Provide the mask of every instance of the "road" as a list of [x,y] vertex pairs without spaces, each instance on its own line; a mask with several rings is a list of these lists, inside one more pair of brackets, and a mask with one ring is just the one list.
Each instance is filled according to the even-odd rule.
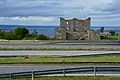
[[[85,64],[73,64],[75,65],[71,64],[42,64],[38,65],[10,65],[12,66],[8,65],[0,65],[0,74],[9,73],[20,72],[33,71],[49,70],[52,69],[59,69],[72,68],[88,67],[94,67],[94,65],[89,64],[88,66],[88,64],[84,65]],[[101,64],[102,65],[96,64],[95,66],[98,67],[120,67],[120,65],[115,65]]]
[[115,54],[115,53],[119,54],[120,52],[120,51],[0,51],[0,56],[26,56],[27,55],[32,56],[36,55],[41,56],[39,55],[50,56],[76,56],[89,55],[96,55],[109,54]]
[[76,40],[70,41],[72,40],[68,41],[60,41],[58,40],[55,41],[53,40],[54,41],[50,40],[46,41],[48,40],[42,41],[20,41],[14,40],[16,41],[12,40],[14,41],[0,41],[0,48],[12,48],[17,49],[22,48],[20,49],[29,48],[60,48],[64,49],[62,48],[67,49],[72,49],[70,48],[75,49],[79,48],[77,49],[82,48],[86,49],[95,48],[114,48],[112,49],[120,48],[119,44],[120,46],[120,41],[80,41]]
[[115,49],[119,48],[120,50],[120,45],[115,44],[117,45],[108,45],[104,44],[100,45],[88,44],[78,44],[80,45],[76,44],[72,45],[74,44],[0,44],[0,48],[10,48],[19,49],[23,49],[28,48],[26,49],[31,48],[37,48],[35,49],[45,48],[49,49],[50,48],[63,49],[87,49],[96,48],[94,49],[101,48],[108,48],[106,49],[110,48]]

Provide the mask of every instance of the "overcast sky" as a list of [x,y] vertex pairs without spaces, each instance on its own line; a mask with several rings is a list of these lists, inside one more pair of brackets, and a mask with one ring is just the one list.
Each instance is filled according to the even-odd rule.
[[0,0],[0,24],[4,24],[25,25],[59,25],[59,19],[60,17],[73,18],[83,18],[92,17],[92,25],[103,26],[116,25],[120,25],[120,0]]

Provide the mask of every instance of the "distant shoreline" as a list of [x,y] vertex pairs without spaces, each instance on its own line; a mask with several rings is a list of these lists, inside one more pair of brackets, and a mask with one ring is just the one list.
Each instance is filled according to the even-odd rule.
[[[30,33],[34,32],[35,29],[38,33],[39,34],[44,34],[51,37],[54,35],[54,29],[59,27],[61,26],[53,26],[55,25],[51,26],[52,25],[48,26],[40,26],[36,25],[38,26],[34,25],[36,26],[32,25],[0,25],[0,29],[2,30],[6,30],[7,31],[12,30],[19,27],[24,27],[30,30]],[[109,32],[109,30],[114,30],[116,32],[120,33],[120,26],[104,26],[105,28],[105,32]],[[99,29],[103,26],[92,26],[89,28],[94,29]]]

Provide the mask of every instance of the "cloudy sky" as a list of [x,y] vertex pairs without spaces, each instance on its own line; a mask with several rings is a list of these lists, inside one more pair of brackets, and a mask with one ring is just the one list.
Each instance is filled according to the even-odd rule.
[[0,24],[8,24],[19,25],[17,24],[24,25],[59,25],[59,19],[60,17],[71,18],[75,17],[78,18],[83,18],[92,17],[92,25],[104,26],[115,25],[120,25],[120,0],[0,0]]

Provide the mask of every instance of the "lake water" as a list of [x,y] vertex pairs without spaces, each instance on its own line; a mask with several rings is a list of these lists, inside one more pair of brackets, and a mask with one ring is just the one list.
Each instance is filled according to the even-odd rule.
[[[35,31],[39,33],[37,34],[44,34],[48,36],[53,36],[54,34],[54,30],[55,28],[59,28],[61,26],[30,26],[16,25],[0,25],[0,29],[5,30],[12,30],[18,27],[24,27],[28,29],[30,29],[28,30],[32,33]],[[116,32],[120,33],[120,26],[104,26],[104,27],[106,31],[106,32],[111,30],[115,30]],[[100,29],[100,26],[91,26],[91,29],[96,29],[94,30],[99,29]]]

